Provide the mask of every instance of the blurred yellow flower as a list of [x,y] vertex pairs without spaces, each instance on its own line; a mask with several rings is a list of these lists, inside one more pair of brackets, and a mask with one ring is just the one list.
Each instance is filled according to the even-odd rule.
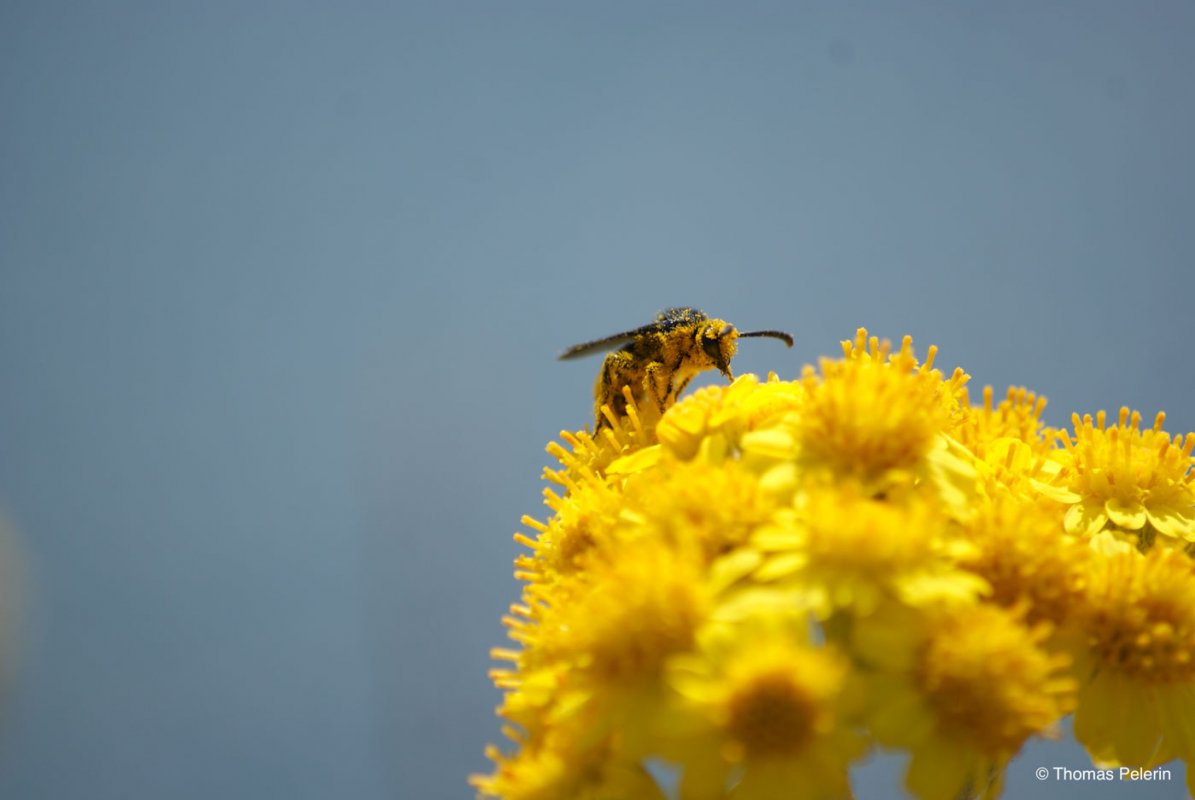
[[1188,556],[1172,549],[1158,548],[1144,555],[1130,549],[1113,552],[1094,563],[1079,620],[1081,634],[1076,643],[1077,674],[1082,680],[1075,720],[1075,735],[1099,761],[1136,766],[1152,765],[1178,756],[1187,761],[1189,772],[1195,753],[1195,567]]
[[980,514],[963,528],[972,549],[961,552],[960,565],[984,579],[991,590],[990,600],[1000,606],[1023,609],[1028,623],[1047,621],[1059,627],[1070,621],[1086,589],[1091,562],[1096,556],[1084,541],[1062,535],[1054,509],[1041,502],[1027,502],[1008,494],[1002,494],[982,504]]
[[917,616],[898,610],[861,621],[855,636],[860,655],[878,670],[872,676],[873,710],[869,721],[872,732],[882,744],[909,749],[912,755],[906,778],[909,790],[922,800],[953,800],[960,797],[992,797],[1000,794],[1004,767],[1031,735],[1049,730],[1071,707],[1074,681],[1063,673],[1070,659],[1042,648],[1049,626],[1027,627],[1016,612],[987,604],[947,604]]
[[765,603],[754,615],[731,624],[712,624],[701,638],[696,653],[671,660],[668,679],[678,701],[663,738],[664,751],[683,768],[682,799],[719,798],[732,788],[736,800],[795,797],[835,799],[849,797],[848,766],[866,750],[866,741],[854,728],[850,713],[862,705],[857,686],[851,686],[848,658],[830,647],[814,647],[808,640],[807,624],[795,614],[777,613]]
[[506,798],[510,800],[558,800],[565,798],[580,800],[666,800],[666,796],[643,766],[634,763],[612,758],[610,746],[602,745],[586,748],[573,741],[562,741],[562,737],[555,735],[538,748],[526,748],[513,758],[507,758],[495,748],[488,748],[487,755],[498,764],[495,773],[489,776],[474,776],[470,781],[481,795]]
[[940,511],[917,493],[897,502],[865,498],[849,485],[805,492],[791,510],[760,527],[751,543],[767,556],[755,576],[761,581],[776,581],[802,587],[817,615],[824,620],[843,608],[862,616],[871,615],[883,602],[897,602],[915,606],[937,601],[945,596],[973,599],[986,590],[985,581],[959,567],[959,557],[968,544],[959,538]]

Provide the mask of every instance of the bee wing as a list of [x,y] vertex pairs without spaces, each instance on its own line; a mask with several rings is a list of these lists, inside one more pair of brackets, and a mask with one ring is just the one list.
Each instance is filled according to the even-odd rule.
[[599,339],[575,345],[567,349],[559,356],[560,360],[574,359],[610,349],[616,345],[631,341],[638,336],[658,329],[659,325],[654,323],[639,328],[615,334]]

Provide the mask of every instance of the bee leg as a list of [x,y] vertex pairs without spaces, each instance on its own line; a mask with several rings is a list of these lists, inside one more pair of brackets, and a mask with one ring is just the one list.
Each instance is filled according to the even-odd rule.
[[622,387],[628,383],[625,373],[627,357],[625,353],[615,352],[607,355],[595,386],[595,433],[606,427],[610,427],[610,423],[601,410],[604,405],[609,406],[615,417],[626,416],[626,401],[622,393]]
[[670,405],[675,403],[678,398],[682,394],[693,377],[689,376],[681,380],[678,385],[674,386],[672,392]]
[[606,357],[596,382],[594,391],[595,401],[594,411],[595,415],[595,433],[610,424],[601,411],[603,405],[613,405],[615,375],[616,371],[615,354],[610,354]]
[[652,362],[647,366],[644,381],[644,387],[646,394],[654,399],[660,412],[664,412],[673,404],[675,397],[671,391],[671,380],[673,372],[660,362]]

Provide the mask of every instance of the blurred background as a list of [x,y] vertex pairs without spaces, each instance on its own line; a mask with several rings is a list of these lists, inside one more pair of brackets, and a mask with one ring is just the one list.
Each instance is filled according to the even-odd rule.
[[[1049,396],[1048,422],[1065,425],[1072,411],[1166,409],[1171,433],[1195,430],[1191,318],[1195,240],[1195,7],[1186,2],[932,3],[216,3],[0,3],[0,507],[20,545],[6,550],[5,611],[21,618],[0,725],[0,796],[7,798],[468,798],[467,774],[489,769],[482,747],[500,739],[487,651],[505,640],[499,617],[519,593],[510,571],[520,514],[542,515],[539,475],[548,439],[591,422],[591,385],[601,360],[556,363],[562,347],[644,323],[661,307],[692,303],[745,328],[788,328],[798,337],[793,351],[766,340],[743,347],[735,369],[791,376],[864,325],[879,335],[941,345],[939,367],[964,366],[975,388],[1023,384]],[[1090,766],[1072,742],[1034,744],[1009,768],[1007,797],[1183,798],[1182,778],[1144,786],[1038,783],[1035,766]],[[901,764],[881,757],[861,771],[859,797],[893,796]]]

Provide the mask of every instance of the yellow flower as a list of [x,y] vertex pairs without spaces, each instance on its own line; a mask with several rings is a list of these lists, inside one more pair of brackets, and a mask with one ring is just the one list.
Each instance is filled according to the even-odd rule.
[[1090,572],[1091,580],[1080,615],[1081,638],[1076,649],[1076,674],[1082,681],[1074,725],[1076,738],[1100,761],[1137,766],[1155,764],[1177,756],[1187,761],[1189,773],[1195,760],[1195,566],[1185,553],[1158,547],[1143,555],[1131,549],[1108,553]]
[[849,487],[830,487],[816,491],[810,488],[793,511],[760,528],[753,539],[753,546],[769,555],[755,575],[761,581],[776,581],[801,588],[822,620],[841,609],[866,617],[885,601],[921,605],[947,597],[973,599],[987,588],[982,580],[960,569],[956,563],[966,544],[951,534],[945,518],[917,494],[898,502],[884,502],[863,497]]
[[524,749],[515,756],[507,757],[496,748],[487,748],[487,756],[498,765],[493,775],[471,777],[470,782],[478,791],[480,796],[504,798],[508,800],[641,800],[664,800],[665,796],[642,766],[612,757],[609,742],[585,745],[570,737],[554,735],[538,747]]
[[546,524],[526,514],[521,523],[539,533],[538,539],[517,532],[514,539],[531,550],[531,555],[520,556],[516,561],[516,578],[541,584],[572,572],[579,566],[579,560],[597,543],[605,542],[612,536],[620,503],[616,495],[621,491],[621,482],[605,473],[614,462],[651,448],[655,430],[643,426],[637,406],[628,393],[626,413],[596,439],[586,432],[561,432],[560,437],[569,445],[567,449],[557,442],[550,442],[545,449],[559,462],[560,468],[544,468],[543,477],[564,491],[563,497],[550,487],[544,489],[545,504],[555,513]]
[[1011,492],[1021,498],[1036,498],[1042,492],[1050,489],[1062,467],[1051,457],[1053,433],[1045,429],[1041,417],[1047,401],[1022,387],[1010,387],[1004,400],[994,407],[991,386],[983,388],[983,405],[969,407],[952,433],[962,447],[974,456],[974,464],[988,496]]
[[767,491],[756,474],[735,460],[715,465],[704,459],[686,461],[667,460],[656,469],[632,475],[626,479],[621,522],[627,532],[674,543],[678,547],[691,543],[698,545],[709,562],[746,544],[754,530],[771,519],[781,500]]
[[540,534],[534,539],[518,532],[514,539],[531,550],[531,555],[520,556],[516,561],[516,577],[535,582],[551,581],[573,572],[582,566],[583,560],[595,545],[608,545],[617,524],[618,490],[601,480],[593,480],[575,486],[562,498],[550,489],[545,489],[545,503],[556,512],[546,524],[527,516],[523,516],[522,523]]
[[959,398],[967,377],[959,371],[950,382],[944,381],[941,373],[931,368],[937,348],[932,348],[926,363],[918,365],[909,336],[904,338],[900,351],[892,355],[889,342],[867,337],[867,330],[859,329],[855,342],[843,342],[845,358],[841,361],[821,360],[821,379],[808,367],[800,379],[809,397],[801,412],[800,439],[811,460],[828,464],[845,473],[875,477],[891,470],[912,470],[930,451],[934,437],[947,429],[960,409]]
[[984,504],[982,511],[963,529],[973,547],[961,555],[961,565],[983,578],[991,588],[991,600],[1001,606],[1023,608],[1028,622],[1049,621],[1058,627],[1068,621],[1086,589],[1092,552],[1085,542],[1065,535],[1053,509],[1038,502],[1024,502],[1005,492]]
[[1065,430],[1059,434],[1066,450],[1058,455],[1063,468],[1059,476],[1059,486],[1067,492],[1059,498],[1069,503],[1064,522],[1067,532],[1090,537],[1110,523],[1122,532],[1138,534],[1144,547],[1152,544],[1153,532],[1195,543],[1195,476],[1192,472],[1192,450],[1195,446],[1195,433],[1172,438],[1162,430],[1165,415],[1159,412],[1151,429],[1140,430],[1140,413],[1122,407],[1117,425],[1107,427],[1104,411],[1095,418],[1073,415],[1074,439]]
[[926,362],[918,364],[908,336],[897,353],[891,353],[889,342],[867,337],[866,329],[859,329],[855,342],[843,342],[845,358],[839,361],[821,360],[821,376],[808,366],[801,377],[806,396],[793,423],[802,471],[857,481],[873,494],[885,494],[898,487],[926,479],[942,493],[942,499],[963,517],[975,490],[975,471],[947,433],[960,419],[967,375],[960,369],[948,380],[932,366],[937,348],[931,347]]
[[572,432],[562,431],[559,436],[570,446],[568,450],[552,441],[545,449],[561,463],[563,470],[545,469],[545,478],[569,490],[573,484],[602,476],[609,464],[618,458],[654,444],[658,411],[640,407],[635,403],[630,387],[624,387],[623,392],[627,403],[625,415],[617,417],[610,413],[608,423],[596,437],[587,431]]
[[980,459],[986,458],[992,443],[1007,439],[1012,439],[1027,444],[1035,452],[1043,452],[1049,449],[1049,442],[1044,431],[1044,424],[1041,418],[1047,403],[1046,399],[1023,387],[1009,387],[1005,399],[993,407],[993,391],[991,385],[983,388],[983,402],[981,406],[967,406],[964,400],[965,412],[954,433],[955,437]]
[[797,613],[777,613],[766,603],[753,615],[730,624],[714,622],[701,634],[698,652],[671,660],[667,678],[678,699],[665,752],[683,767],[682,799],[721,798],[731,786],[735,800],[763,800],[767,798],[849,798],[848,766],[866,750],[866,740],[853,730],[850,715],[861,704],[857,686],[849,676],[849,662],[835,649],[810,645],[805,623]]
[[524,776],[527,769],[539,776],[551,776],[555,767],[578,769],[577,762],[593,761],[588,769],[604,774],[618,765],[600,760],[598,746],[605,743],[601,758],[627,765],[637,764],[644,754],[642,740],[649,732],[664,699],[658,683],[666,660],[671,654],[690,650],[709,603],[697,555],[671,550],[652,540],[626,543],[617,556],[588,558],[585,568],[554,583],[529,586],[525,604],[516,606],[504,621],[523,650],[496,649],[493,657],[514,663],[516,668],[493,670],[493,681],[507,692],[498,713],[515,726],[506,731],[524,754],[508,760],[495,751],[499,769],[491,779],[477,779],[482,790],[502,796],[525,796],[504,794],[502,775]]
[[560,649],[554,656],[568,660],[576,671],[573,679],[607,687],[621,687],[655,675],[668,655],[689,648],[708,605],[702,574],[703,563],[696,553],[672,548],[654,539],[626,543],[621,550],[590,561],[586,572],[571,577],[554,590],[552,603],[542,614],[540,627],[552,637],[552,646]]
[[688,460],[696,455],[700,446],[716,446],[720,454],[737,445],[741,436],[768,421],[796,409],[800,400],[800,388],[792,383],[780,382],[773,373],[763,385],[755,375],[745,374],[737,378],[729,387],[717,386],[706,387],[672,407],[664,415],[656,429],[660,443],[679,459]]
[[861,657],[876,668],[870,687],[876,702],[869,720],[872,731],[880,743],[907,748],[912,755],[906,778],[908,789],[923,800],[953,800],[960,797],[994,797],[1000,794],[1003,769],[1031,735],[1047,730],[1069,710],[1073,682],[1060,673],[1070,659],[1047,652],[1040,646],[1048,634],[1047,626],[1026,627],[1017,613],[994,606],[953,604],[913,615],[909,610],[891,609],[859,623],[854,641]]

